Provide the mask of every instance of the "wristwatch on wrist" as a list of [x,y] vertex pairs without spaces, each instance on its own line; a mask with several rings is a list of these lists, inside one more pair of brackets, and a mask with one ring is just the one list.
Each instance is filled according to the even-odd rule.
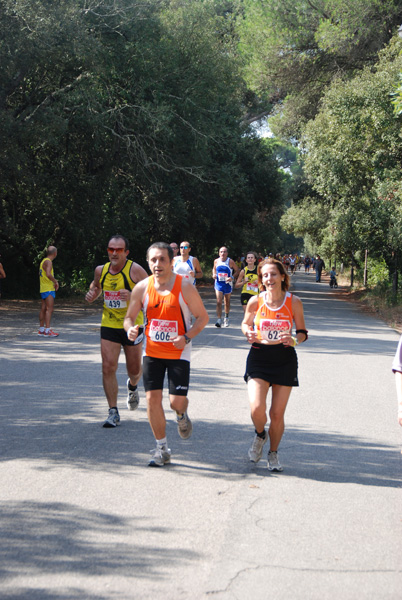
[[186,344],[188,344],[192,341],[191,340],[185,333],[184,336]]

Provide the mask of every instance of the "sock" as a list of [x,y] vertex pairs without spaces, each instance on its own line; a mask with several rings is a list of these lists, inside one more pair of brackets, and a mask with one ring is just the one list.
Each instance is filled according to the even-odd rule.
[[39,331],[43,332],[44,330],[45,332],[45,327],[44,326],[40,326],[39,329]]
[[45,328],[45,332],[48,333],[50,330],[50,328]]
[[137,389],[137,385],[133,386],[132,385],[129,379],[128,384],[128,389],[131,391],[135,391]]
[[265,439],[266,435],[266,432],[264,428],[263,432],[259,433],[258,433],[256,429],[255,431],[256,435],[260,438]]
[[157,446],[161,448],[163,448],[167,447],[167,438],[165,437],[159,440],[156,440]]
[[227,318],[229,318],[229,313],[225,313],[225,318],[229,319]]
[[182,419],[184,417],[184,413],[180,413],[176,411],[177,419]]

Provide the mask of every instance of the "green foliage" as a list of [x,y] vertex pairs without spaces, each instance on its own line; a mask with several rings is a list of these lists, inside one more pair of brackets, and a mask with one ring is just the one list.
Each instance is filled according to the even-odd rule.
[[244,8],[240,22],[240,48],[245,60],[245,72],[247,80],[260,99],[261,105],[271,112],[270,105],[276,106],[276,117],[270,121],[273,132],[291,139],[299,136],[302,126],[316,115],[322,95],[330,84],[338,78],[346,80],[351,78],[365,66],[375,63],[377,53],[391,38],[402,21],[402,9],[399,0],[317,0],[313,1],[297,0],[246,0],[241,4]]
[[[400,167],[402,156],[402,143],[400,133],[400,122],[395,118],[389,94],[396,76],[402,68],[401,41],[396,38],[381,54],[375,69],[365,69],[350,82],[336,81],[324,96],[321,109],[316,118],[307,124],[302,142],[305,172],[317,198],[313,203],[308,199],[292,207],[290,214],[283,217],[281,223],[289,231],[289,221],[293,220],[301,232],[304,221],[304,233],[316,239],[323,254],[330,250],[344,257],[351,257],[352,253],[367,248],[371,256],[385,259],[389,265],[393,251],[402,252],[401,228],[402,192],[400,177]],[[328,225],[318,234],[315,221],[308,222],[306,215],[310,208],[316,213],[320,209],[327,213]]]
[[246,88],[241,73],[234,23],[235,11],[231,2],[165,0],[134,3],[129,0],[86,2],[79,0],[44,1],[0,0],[0,24],[3,32],[0,47],[0,242],[5,262],[13,270],[25,268],[27,286],[37,289],[37,257],[50,242],[58,247],[57,275],[76,288],[87,278],[86,268],[104,262],[108,237],[118,231],[132,241],[131,257],[144,265],[145,251],[151,241],[190,238],[198,255],[208,253],[214,246],[226,243],[238,247],[252,238],[261,239],[259,214],[266,215],[266,232],[276,231],[281,210],[283,187],[273,150],[242,125]]

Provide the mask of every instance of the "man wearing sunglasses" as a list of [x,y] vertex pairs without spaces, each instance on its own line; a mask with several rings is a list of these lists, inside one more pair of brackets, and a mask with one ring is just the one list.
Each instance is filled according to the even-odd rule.
[[199,262],[197,258],[190,255],[191,246],[190,246],[189,242],[185,241],[180,243],[180,256],[174,258],[173,267],[173,271],[189,280],[195,286],[195,278],[201,278],[203,275]]
[[123,326],[124,318],[126,314],[131,292],[137,283],[147,277],[146,271],[138,264],[127,258],[129,251],[128,239],[120,235],[115,235],[109,241],[107,250],[109,262],[96,267],[93,280],[85,297],[91,304],[103,291],[104,299],[101,327],[101,350],[103,385],[109,408],[109,415],[102,427],[113,428],[120,424],[120,418],[117,405],[118,391],[118,386],[116,374],[122,346],[125,354],[128,377],[127,384],[127,407],[131,410],[135,410],[139,403],[139,396],[137,385],[141,376],[141,365],[143,330],[143,312],[138,314],[136,322],[140,329],[140,334],[133,343],[129,340]]

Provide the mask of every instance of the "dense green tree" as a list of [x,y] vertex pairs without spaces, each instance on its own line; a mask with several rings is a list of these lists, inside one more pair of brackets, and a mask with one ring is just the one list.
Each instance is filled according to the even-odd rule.
[[[401,40],[395,38],[386,50],[381,52],[379,60],[374,69],[366,68],[350,82],[335,82],[325,95],[319,115],[306,126],[303,139],[304,165],[310,183],[316,195],[313,203],[306,198],[301,204],[295,204],[281,222],[287,230],[315,238],[319,249],[338,253],[342,256],[350,256],[359,250],[368,249],[371,255],[385,258],[389,263],[394,252],[402,253],[401,226],[402,202],[400,168],[402,157],[401,126],[400,118],[395,118],[390,94],[396,77],[402,67]],[[322,223],[320,232],[315,219],[308,220],[308,214],[325,215],[327,226]]]
[[315,116],[323,94],[332,81],[339,78],[349,79],[365,66],[375,63],[377,53],[391,38],[402,21],[402,6],[399,0],[302,0],[244,0],[240,31],[240,44],[245,60],[245,69],[248,81],[260,100],[259,108],[248,115],[249,120],[261,115],[276,113],[276,117],[270,121],[272,128],[279,134],[291,139],[299,136],[302,126]]
[[59,247],[58,270],[65,282],[70,282],[73,270],[81,272],[103,258],[106,239],[118,230],[135,244],[136,257],[141,263],[150,240],[190,237],[198,252],[222,243],[241,244],[245,214],[253,224],[258,214],[280,206],[282,190],[274,155],[262,140],[252,136],[242,121],[247,92],[239,67],[231,4],[211,1],[149,0],[133,1],[78,0],[42,1],[0,0],[0,24],[3,32],[0,44],[0,243],[9,253],[9,261],[20,260],[34,289],[37,269],[32,266],[49,242]]

